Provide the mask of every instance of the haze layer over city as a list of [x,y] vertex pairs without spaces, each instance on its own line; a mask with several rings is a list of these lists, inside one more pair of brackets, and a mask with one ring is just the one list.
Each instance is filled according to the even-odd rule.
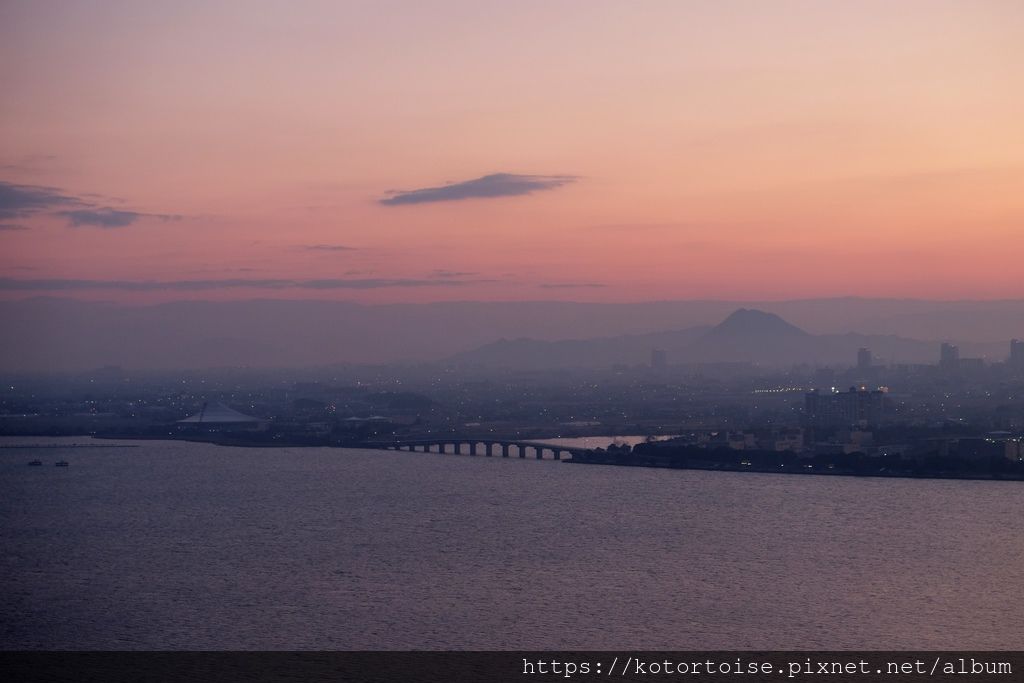
[[[1024,481],[1024,5],[1012,2],[440,2],[99,2],[5,2],[0,12],[0,442],[15,574],[27,588],[0,604],[18,617],[0,638],[1,649],[356,649],[679,648],[1020,648],[1023,618],[949,576],[1004,575],[1021,540],[1003,536],[985,562],[964,568],[989,548],[972,508],[1001,517]],[[649,542],[672,545],[680,528],[727,546],[737,534],[837,533],[858,555],[794,563],[766,548],[758,559],[807,609],[801,624],[782,607],[739,621],[713,609],[725,593],[754,601],[758,590],[737,567],[737,589],[692,586],[660,623],[635,622],[623,607],[602,631],[583,604],[597,604],[617,579],[577,567],[588,548],[611,538],[624,557],[634,556],[599,504],[608,499],[628,529],[671,507]],[[550,502],[529,492],[552,482],[575,487],[560,509],[572,530],[540,533],[580,590],[552,580],[498,610],[530,634],[558,626],[540,603],[560,603],[575,636],[500,638],[482,605],[493,589],[468,579],[453,554],[496,567],[537,538],[516,536],[500,549],[482,532],[428,542],[462,515],[479,519],[492,493],[529,515]],[[199,626],[196,615],[167,605],[165,547],[240,538],[243,528],[161,528],[155,536],[134,523],[179,509],[212,516],[235,495],[256,529],[286,528],[249,587],[212,611],[221,635]],[[141,614],[172,612],[171,620],[121,618],[84,637],[99,617],[102,592],[79,599],[61,583],[55,549],[76,554],[93,529],[36,544],[28,530],[76,519],[97,499],[109,516],[133,519],[82,557],[98,573],[117,537],[137,542],[132,580],[157,587],[125,598]],[[871,532],[848,515],[850,500],[865,505],[865,519],[906,519],[904,533],[961,539],[946,559],[912,552],[889,558],[902,576],[927,575],[941,601],[924,610],[902,579],[869,586]],[[719,514],[753,495],[762,510],[797,499],[809,506],[781,530]],[[280,585],[292,555],[306,558],[319,593],[251,603],[244,596]],[[673,587],[679,558],[649,557],[650,586],[628,559],[619,569],[642,601]],[[838,589],[820,570],[840,564],[852,589],[843,603],[864,630],[858,638],[838,631],[827,605]],[[42,507],[43,475],[67,478],[67,507]],[[195,591],[226,570],[192,554],[186,564]],[[396,532],[407,514],[437,525],[410,539]],[[261,506],[271,499],[314,512],[286,519]],[[295,618],[278,632],[260,625],[278,607]],[[393,633],[376,615],[382,608],[407,619]],[[316,618],[338,626],[337,634],[301,632]],[[682,619],[689,604],[708,611],[707,621]],[[469,580],[465,597],[445,592]],[[945,612],[969,615],[951,626]]]

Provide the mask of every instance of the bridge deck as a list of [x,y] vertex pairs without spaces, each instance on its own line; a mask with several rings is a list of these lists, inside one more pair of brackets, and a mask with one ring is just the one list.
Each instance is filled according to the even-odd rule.
[[533,450],[538,460],[543,457],[544,452],[550,451],[555,459],[560,459],[563,453],[571,456],[589,451],[587,448],[568,446],[533,440],[454,437],[439,437],[426,439],[411,439],[383,441],[372,441],[363,443],[360,447],[378,449],[416,451],[419,447],[424,452],[431,452],[431,448],[438,448],[437,452],[445,452],[445,448],[451,446],[456,453],[460,453],[463,446],[469,446],[469,455],[478,455],[478,447],[483,445],[486,455],[491,456],[495,447],[500,448],[502,457],[509,457],[509,447],[516,447],[519,457],[526,457],[527,448]]

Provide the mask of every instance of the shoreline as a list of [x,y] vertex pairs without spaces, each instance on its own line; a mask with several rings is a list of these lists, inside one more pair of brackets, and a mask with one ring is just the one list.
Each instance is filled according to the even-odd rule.
[[[599,448],[581,456],[562,459],[563,463],[582,465],[704,471],[730,473],[741,473],[897,479],[915,479],[1018,482],[1024,480],[1024,474],[1010,473],[999,474],[978,472],[974,473],[934,472],[925,473],[903,472],[856,472],[847,470],[771,467],[750,465],[738,466],[722,463],[703,464],[681,461],[671,461],[640,456],[626,456],[634,462],[628,462],[620,455],[611,455]],[[200,438],[196,435],[185,436],[159,435],[82,435],[98,440],[182,441],[192,443],[205,443],[225,447],[250,448],[320,448],[366,450],[385,450],[377,448],[369,448],[357,443],[342,444],[287,442],[269,443],[265,441],[223,438]],[[139,444],[22,444],[0,445],[0,449],[113,448],[138,448]]]
[[71,444],[20,444],[0,445],[0,449],[56,449],[65,448],[72,449],[95,448],[138,448],[138,444],[91,444],[73,443]]
[[602,459],[571,458],[563,461],[570,464],[636,468],[705,471],[713,472],[759,474],[773,474],[793,476],[821,476],[888,479],[991,481],[1016,482],[1024,481],[1024,475],[1008,474],[1003,476],[981,473],[953,473],[945,472],[923,473],[899,472],[855,472],[847,470],[837,470],[794,468],[773,468],[750,466],[702,466],[690,463],[642,462],[618,462]]

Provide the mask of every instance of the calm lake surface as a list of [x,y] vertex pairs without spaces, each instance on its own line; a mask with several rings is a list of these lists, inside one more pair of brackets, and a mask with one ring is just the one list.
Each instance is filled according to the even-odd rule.
[[[0,449],[0,648],[129,649],[756,649],[1019,649],[1024,647],[1024,485],[1016,483],[796,476],[583,466],[550,461],[331,449],[244,449],[178,442],[139,442],[139,448]],[[0,444],[42,441],[11,437]],[[45,442],[88,442],[81,438]]]

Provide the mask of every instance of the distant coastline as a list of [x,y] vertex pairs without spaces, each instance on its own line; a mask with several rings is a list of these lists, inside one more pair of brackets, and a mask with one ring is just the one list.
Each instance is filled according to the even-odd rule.
[[34,444],[30,443],[22,443],[18,444],[6,444],[0,445],[0,449],[72,449],[95,448],[138,448],[137,444],[108,444],[86,443],[57,444],[51,443]]
[[[608,449],[598,448],[578,453],[573,457],[560,461],[572,464],[745,473],[912,479],[974,480],[985,481],[1024,481],[1024,467],[1014,462],[997,463],[1004,469],[994,470],[991,462],[973,463],[976,468],[986,466],[991,469],[954,470],[929,467],[928,462],[902,461],[903,469],[895,469],[872,458],[864,459],[860,468],[813,464],[812,459],[799,457],[791,452],[711,450],[688,447],[672,447],[661,441],[660,444],[641,444],[631,450],[611,445]],[[237,435],[167,435],[109,434],[89,436],[98,440],[179,441],[245,448],[309,448],[366,449],[367,445],[359,443],[334,443],[299,441],[274,442]],[[138,447],[131,444],[98,444],[24,444],[0,445],[2,449],[35,448],[121,448]],[[956,460],[951,462],[963,468],[966,461]]]
[[793,452],[733,451],[727,449],[709,450],[690,447],[664,448],[646,448],[641,446],[631,452],[614,448],[592,450],[566,461],[575,464],[730,472],[774,474],[917,479],[982,480],[987,481],[1024,481],[1024,469],[1021,464],[1008,461],[971,463],[961,460],[942,460],[943,464],[961,468],[974,466],[975,469],[947,469],[924,462],[903,460],[896,466],[870,458],[863,460],[858,468],[815,464],[810,458],[799,458]]

